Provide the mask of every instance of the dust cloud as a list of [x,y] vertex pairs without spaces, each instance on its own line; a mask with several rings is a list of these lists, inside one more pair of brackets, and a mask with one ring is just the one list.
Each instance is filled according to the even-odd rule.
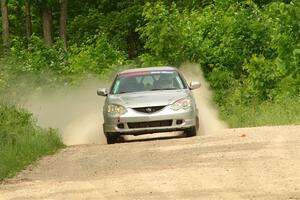
[[201,85],[200,89],[194,90],[193,89],[194,98],[195,96],[197,106],[199,110],[199,115],[200,127],[198,133],[198,135],[205,135],[217,133],[219,130],[227,128],[227,126],[225,122],[221,121],[218,117],[218,112],[216,108],[213,104],[212,97],[212,92],[210,89],[209,85],[205,79],[201,70],[200,66],[195,64],[185,64],[180,67],[180,70],[188,82],[194,81],[198,81],[202,84]]
[[42,90],[38,92],[35,92],[27,97],[23,107],[32,113],[33,113],[37,120],[38,125],[42,127],[50,127],[57,128],[61,134],[63,141],[66,145],[87,144],[105,144],[106,142],[102,129],[103,118],[102,115],[102,108],[105,98],[97,96],[96,91],[100,88],[109,86],[107,85],[109,84],[95,79],[83,81],[80,87],[72,88],[63,86],[59,89],[47,90],[48,91]]

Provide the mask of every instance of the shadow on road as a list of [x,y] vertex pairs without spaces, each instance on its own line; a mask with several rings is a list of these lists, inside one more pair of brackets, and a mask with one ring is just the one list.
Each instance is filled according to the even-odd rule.
[[180,133],[160,133],[151,134],[136,136],[122,136],[121,139],[120,143],[125,143],[142,142],[150,141],[161,140],[168,140],[182,138],[187,137],[184,135],[185,134],[180,132]]

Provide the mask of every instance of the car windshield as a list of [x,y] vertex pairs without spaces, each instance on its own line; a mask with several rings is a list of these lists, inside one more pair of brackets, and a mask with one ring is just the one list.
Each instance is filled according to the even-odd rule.
[[150,71],[138,72],[126,73],[118,75],[113,84],[111,92],[113,94],[117,94],[133,92],[151,91],[162,90],[174,90],[187,88],[185,83],[178,73],[174,70],[158,70],[156,71]]

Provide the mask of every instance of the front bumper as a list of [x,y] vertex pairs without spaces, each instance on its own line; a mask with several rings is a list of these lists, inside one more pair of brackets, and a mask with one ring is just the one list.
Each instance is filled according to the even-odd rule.
[[117,133],[121,135],[139,135],[144,134],[161,132],[180,131],[185,130],[189,128],[197,125],[196,121],[197,111],[193,107],[186,110],[182,110],[174,111],[168,106],[159,111],[151,114],[136,111],[132,109],[128,108],[126,113],[119,117],[110,116],[108,115],[104,117],[104,121],[103,128],[105,134],[110,133]]

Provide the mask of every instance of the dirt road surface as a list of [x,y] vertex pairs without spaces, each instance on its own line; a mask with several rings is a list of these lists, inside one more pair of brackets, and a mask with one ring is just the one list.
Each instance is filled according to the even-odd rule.
[[300,126],[284,126],[282,127],[269,127],[238,129],[230,129],[210,135],[191,138],[182,138],[159,140],[153,140],[123,143],[114,145],[89,145],[73,146],[62,150],[55,155],[45,157],[21,173],[14,179],[6,181],[0,185],[0,200],[35,200],[46,199],[50,200],[81,199],[110,199],[124,200],[139,199],[143,200],[152,199],[206,199],[226,199],[231,200],[235,199],[292,200],[300,199]]

